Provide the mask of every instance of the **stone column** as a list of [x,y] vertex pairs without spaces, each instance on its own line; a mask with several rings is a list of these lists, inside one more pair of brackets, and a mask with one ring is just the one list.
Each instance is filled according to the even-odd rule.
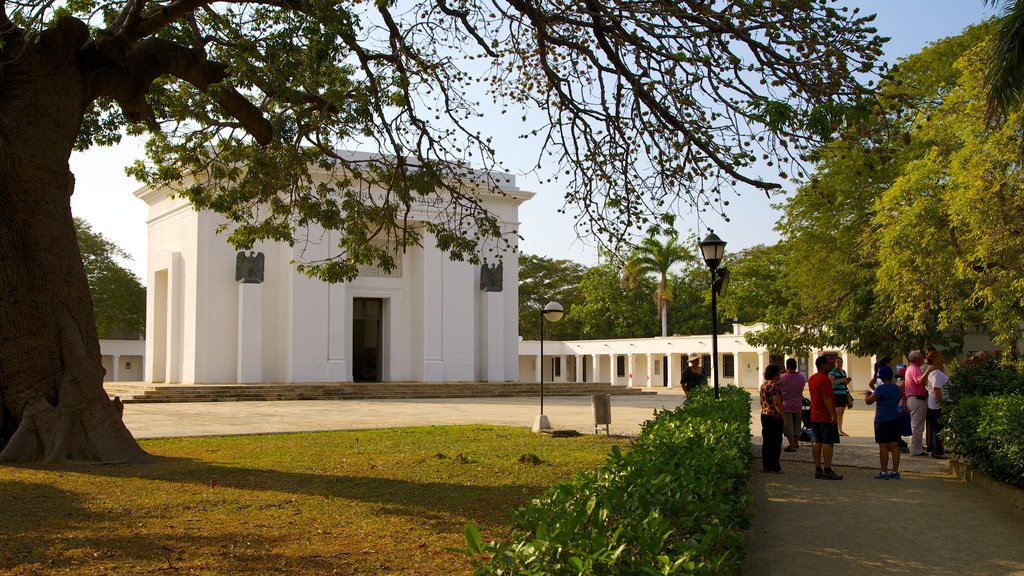
[[239,283],[238,288],[239,292],[237,378],[237,383],[257,383],[262,382],[262,310],[263,306],[262,283]]
[[671,388],[679,386],[679,382],[681,377],[681,358],[679,353],[670,353],[668,356],[668,366],[667,370],[668,374],[668,386]]
[[423,356],[424,367],[423,372],[424,380],[428,382],[440,382],[445,380],[444,355],[444,300],[445,278],[444,272],[445,264],[445,257],[437,248],[432,237],[425,237],[423,244],[423,308],[420,312],[423,316]]
[[646,384],[647,388],[653,388],[654,370],[654,361],[655,355],[648,353],[646,356],[646,372],[647,370]]
[[740,357],[740,353],[735,351],[732,355],[733,359],[734,385],[742,388],[744,384],[743,380],[741,376],[744,372],[741,368]]
[[505,382],[504,365],[504,310],[503,293],[495,291],[482,292],[484,302],[482,323],[483,340],[482,344],[483,352],[483,380],[489,382]]

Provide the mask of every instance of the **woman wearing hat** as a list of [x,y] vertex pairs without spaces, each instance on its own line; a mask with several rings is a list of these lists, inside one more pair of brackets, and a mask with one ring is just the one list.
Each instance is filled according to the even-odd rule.
[[707,384],[707,375],[700,364],[702,357],[700,354],[690,354],[688,358],[689,364],[683,371],[680,381],[680,384],[687,397],[693,388]]

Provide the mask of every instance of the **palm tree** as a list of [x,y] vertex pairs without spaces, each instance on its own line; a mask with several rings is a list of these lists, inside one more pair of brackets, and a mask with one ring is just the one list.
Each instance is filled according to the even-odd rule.
[[988,91],[987,102],[989,117],[994,120],[1004,118],[1019,107],[1024,99],[1024,0],[984,0],[984,3],[990,5],[994,8],[1002,7],[1002,12],[995,34],[990,66],[987,77]]
[[679,263],[691,261],[694,257],[692,252],[678,242],[678,236],[672,236],[663,243],[653,236],[647,236],[633,252],[623,269],[622,283],[624,287],[633,288],[641,277],[654,273],[660,279],[654,297],[662,327],[662,336],[668,336],[668,307],[672,300],[671,286],[668,281],[668,275],[671,267]]

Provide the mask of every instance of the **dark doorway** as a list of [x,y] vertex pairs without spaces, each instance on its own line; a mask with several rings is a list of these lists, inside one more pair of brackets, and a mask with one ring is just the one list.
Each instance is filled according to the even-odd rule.
[[381,370],[382,354],[383,299],[369,298],[353,298],[352,346],[353,372],[353,380],[357,382],[380,382],[382,378]]

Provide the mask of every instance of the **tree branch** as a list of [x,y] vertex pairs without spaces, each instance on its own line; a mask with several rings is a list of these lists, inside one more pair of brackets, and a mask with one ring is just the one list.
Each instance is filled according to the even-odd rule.
[[205,59],[203,55],[171,41],[155,38],[149,38],[138,43],[131,51],[123,68],[109,71],[108,81],[100,83],[101,87],[98,95],[109,96],[118,101],[129,121],[140,122],[151,120],[152,112],[145,95],[157,77],[168,74],[191,84],[202,92],[208,94],[231,116],[238,120],[247,132],[260,144],[268,144],[273,139],[273,127],[257,107],[234,89],[226,85],[211,91],[212,86],[222,82],[228,77],[224,64]]

